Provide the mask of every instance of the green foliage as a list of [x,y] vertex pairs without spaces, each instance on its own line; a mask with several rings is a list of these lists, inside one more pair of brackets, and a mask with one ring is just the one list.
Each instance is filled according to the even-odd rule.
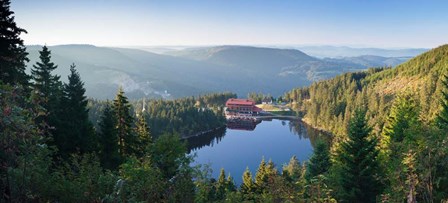
[[151,149],[151,154],[154,161],[154,165],[160,169],[164,178],[169,179],[173,178],[176,174],[184,168],[188,166],[191,160],[185,154],[187,150],[186,147],[186,143],[182,142],[178,135],[165,134],[156,140],[156,141]]
[[365,111],[361,110],[357,110],[354,115],[349,124],[348,136],[348,140],[342,143],[341,144],[336,156],[338,179],[337,181],[341,186],[338,192],[338,197],[341,202],[375,202],[377,197],[380,193],[380,185],[378,177],[379,173],[379,167],[377,159],[378,153],[377,145],[378,141],[375,137],[370,136],[371,128],[369,127],[365,118]]
[[59,153],[66,158],[69,154],[78,153],[87,153],[96,150],[97,146],[96,147],[97,139],[93,127],[88,118],[87,100],[85,94],[84,84],[81,80],[79,73],[76,71],[74,63],[70,68],[70,74],[68,77],[68,83],[64,84],[63,89],[63,95],[61,100],[58,118],[58,123],[55,136],[56,143],[59,149]]
[[307,167],[307,173],[306,175],[308,180],[319,175],[325,175],[331,166],[329,149],[328,145],[324,142],[320,140],[317,143],[315,149],[314,147],[314,152],[308,163]]
[[442,81],[443,86],[442,95],[443,96],[440,103],[442,109],[441,110],[437,115],[436,120],[435,120],[438,127],[447,131],[448,131],[448,76],[446,75],[444,75],[444,77]]
[[141,161],[135,158],[131,157],[121,167],[120,171],[120,175],[123,181],[123,185],[121,185],[121,194],[117,198],[124,202],[130,201],[133,202],[144,202],[142,201],[151,202],[158,202],[164,197],[168,182],[165,182],[162,176],[162,172],[157,168],[153,166],[149,157],[142,160]]
[[116,169],[121,162],[122,158],[119,153],[118,138],[116,131],[115,126],[116,119],[112,109],[111,109],[110,105],[106,105],[105,110],[104,108],[103,114],[99,123],[100,131],[98,134],[99,140],[98,139],[99,149],[99,155],[102,166],[106,169]]
[[250,92],[252,93],[248,93],[247,98],[252,99],[257,104],[261,104],[263,99],[267,98],[272,99],[274,98],[270,95],[271,94],[265,95],[262,93]]
[[381,134],[386,118],[389,114],[390,106],[397,95],[404,91],[409,90],[416,93],[417,102],[422,104],[422,116],[425,122],[431,121],[439,111],[440,105],[439,100],[443,97],[440,91],[443,85],[440,81],[443,75],[448,73],[448,45],[443,45],[412,59],[393,69],[389,68],[382,68],[370,69],[364,72],[352,73],[348,73],[326,80],[315,83],[308,87],[295,89],[285,94],[284,98],[291,102],[291,106],[303,116],[305,121],[315,127],[321,128],[334,134],[336,143],[338,143],[343,140],[346,133],[348,122],[355,109],[360,108],[366,108],[369,121],[369,125],[373,126],[373,134]]
[[119,149],[119,154],[123,157],[131,155],[135,153],[135,145],[137,141],[137,138],[134,133],[132,127],[134,120],[132,116],[130,111],[131,107],[126,96],[125,96],[122,88],[120,87],[116,96],[113,102],[113,111],[115,115],[115,128],[117,133]]
[[254,182],[253,181],[252,175],[248,167],[247,167],[243,174],[242,178],[243,182],[241,185],[241,187],[240,191],[243,196],[245,200],[251,200],[254,198],[255,186]]
[[151,143],[152,145],[152,137],[148,125],[144,116],[139,116],[136,123],[135,128],[135,130],[134,130],[137,136],[136,152],[137,156],[141,156],[143,155],[142,153],[146,151],[146,147],[147,149]]
[[46,111],[46,113],[42,114],[36,119],[36,123],[38,123],[42,130],[45,132],[46,136],[50,138],[52,133],[53,134],[56,146],[61,147],[61,142],[59,142],[57,134],[53,128],[59,128],[59,124],[60,122],[57,114],[61,112],[60,107],[60,102],[62,94],[62,85],[60,81],[59,82],[60,77],[51,73],[58,67],[53,63],[51,61],[51,53],[45,45],[40,53],[40,61],[35,64],[31,70],[32,78],[35,82],[32,84],[33,92],[36,96],[35,99]]
[[0,118],[0,184],[1,202],[23,202],[35,199],[26,195],[39,195],[41,187],[47,180],[49,176],[47,172],[51,162],[48,158],[50,151],[44,143],[46,141],[45,137],[33,120],[45,110],[36,103],[31,103],[35,100],[27,99],[29,107],[22,106],[21,102],[27,93],[20,86],[0,85]]
[[112,173],[108,171],[104,172],[100,165],[98,158],[94,155],[88,154],[83,155],[73,155],[71,159],[56,168],[49,183],[50,185],[47,194],[44,194],[44,198],[47,201],[74,202],[99,202],[104,196],[106,194],[112,193],[114,184],[118,178]]
[[258,193],[262,193],[266,190],[265,189],[268,179],[267,172],[267,165],[264,159],[265,158],[263,158],[257,170],[255,177],[255,186]]
[[302,173],[303,171],[301,166],[300,163],[295,155],[290,159],[290,160],[288,164],[284,166],[282,172],[285,177],[289,182],[293,182],[294,183],[298,182],[302,175]]
[[27,57],[26,47],[24,45],[23,40],[19,37],[23,33],[28,33],[24,29],[17,27],[13,17],[14,12],[10,10],[10,0],[2,0],[0,3],[0,25],[1,23],[0,32],[0,83],[15,85],[21,85],[25,88],[27,88],[29,83],[29,76],[25,72],[26,64],[29,60]]

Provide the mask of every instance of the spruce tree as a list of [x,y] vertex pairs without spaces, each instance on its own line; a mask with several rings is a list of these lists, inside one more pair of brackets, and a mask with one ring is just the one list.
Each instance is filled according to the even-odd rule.
[[282,174],[286,179],[287,180],[291,182],[297,182],[301,176],[302,174],[302,168],[299,161],[295,155],[293,156],[292,156],[288,164],[283,167]]
[[37,102],[46,110],[46,114],[42,115],[37,118],[36,123],[41,124],[46,127],[44,131],[48,134],[55,131],[49,129],[51,128],[58,127],[59,118],[57,118],[57,113],[60,109],[60,99],[62,92],[61,87],[60,76],[55,75],[51,73],[58,67],[51,61],[51,52],[45,45],[40,52],[40,61],[36,62],[36,63],[31,70],[31,74],[33,81],[34,79],[33,88],[34,94],[37,95]]
[[252,175],[248,167],[247,167],[243,174],[242,179],[243,179],[243,183],[242,183],[240,191],[244,195],[245,199],[249,199],[253,198],[254,187],[254,183],[252,177]]
[[108,101],[108,103],[105,108],[99,124],[100,129],[99,136],[99,155],[102,166],[107,169],[116,169],[119,165],[121,160],[119,152],[118,139],[115,127],[115,123],[116,121],[114,113],[111,108]]
[[444,74],[442,82],[443,86],[442,97],[443,95],[442,100],[440,103],[442,109],[441,110],[438,114],[436,118],[436,123],[438,127],[444,130],[448,130],[448,76]]
[[394,102],[393,106],[391,108],[390,114],[389,116],[383,132],[383,139],[389,139],[388,143],[389,142],[400,142],[404,140],[405,136],[406,130],[412,127],[412,126],[416,126],[419,122],[418,117],[419,113],[419,109],[416,102],[413,97],[410,93],[405,93],[398,96]]
[[70,67],[70,74],[68,77],[68,83],[64,84],[63,91],[63,96],[61,99],[61,110],[60,108],[61,115],[59,116],[60,122],[59,128],[57,130],[57,139],[55,139],[60,147],[60,154],[66,155],[77,152],[84,153],[95,150],[96,141],[93,126],[90,122],[88,116],[87,100],[85,93],[84,83],[82,82],[79,74],[76,70],[76,67],[73,63]]
[[308,164],[307,167],[307,176],[306,174],[307,180],[309,180],[316,176],[324,174],[328,171],[331,165],[330,158],[329,148],[327,144],[320,140],[317,143],[314,153],[310,159]]
[[236,185],[235,185],[233,177],[229,174],[231,173],[229,173],[226,179],[226,184],[227,182],[226,189],[227,191],[232,192],[232,191],[236,191]]
[[267,167],[266,163],[263,157],[257,170],[255,177],[255,185],[257,189],[257,192],[261,193],[264,192],[267,182],[267,172],[266,174]]
[[416,145],[415,145],[420,133],[415,129],[419,129],[423,126],[419,119],[419,107],[411,94],[407,93],[402,95],[399,95],[392,105],[390,114],[385,127],[381,143],[382,150],[380,156],[382,162],[386,171],[388,184],[387,193],[389,194],[391,201],[403,201],[405,196],[407,195],[406,177],[405,175],[409,168],[403,164],[405,158],[404,154],[417,147]]
[[57,87],[60,76],[54,75],[52,73],[57,67],[51,60],[51,51],[45,46],[43,46],[42,51],[39,51],[40,55],[40,61],[36,62],[31,71],[32,75],[32,79],[34,80],[33,88],[36,93],[42,97],[43,101],[42,106],[48,109],[48,104],[52,98],[55,86]]
[[365,116],[365,111],[357,109],[349,122],[348,140],[342,143],[341,144],[336,158],[339,164],[339,170],[337,170],[339,177],[339,183],[341,187],[340,196],[341,202],[375,202],[380,190],[378,178],[378,165],[377,158],[378,154],[377,145],[377,139],[373,137],[369,136],[371,129],[368,125]]
[[139,114],[136,124],[135,129],[136,136],[137,135],[136,152],[139,156],[143,155],[142,153],[146,151],[147,147],[152,143],[152,139],[149,127],[143,114],[143,112],[140,116]]
[[223,168],[221,168],[220,173],[218,180],[216,184],[217,184],[216,189],[216,199],[221,200],[224,198],[226,190],[227,184],[226,178],[225,176],[225,172]]
[[120,87],[113,103],[113,110],[115,114],[116,124],[115,122],[115,127],[117,134],[120,154],[123,158],[127,155],[133,154],[135,149],[135,144],[137,141],[132,128],[133,118],[130,113],[130,109],[131,107],[126,96],[125,96],[122,88]]
[[17,27],[13,17],[14,12],[10,10],[10,0],[2,0],[0,3],[0,72],[0,83],[15,85],[19,84],[27,88],[29,83],[29,76],[25,72],[26,64],[29,60],[27,57],[26,47],[24,45],[23,40],[19,36],[23,33],[28,33],[24,29]]

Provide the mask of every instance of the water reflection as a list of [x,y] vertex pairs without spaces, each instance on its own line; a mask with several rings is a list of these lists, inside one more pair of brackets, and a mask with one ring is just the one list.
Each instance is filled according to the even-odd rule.
[[261,120],[255,121],[257,120],[230,120],[228,121],[227,122],[227,127],[228,129],[237,130],[242,130],[251,131],[255,130],[256,126],[262,122]]
[[211,132],[198,136],[188,138],[187,141],[188,153],[201,149],[203,147],[208,146],[212,147],[220,142],[226,134],[226,128],[221,128],[216,131]]
[[[232,130],[245,131],[254,131],[257,125],[258,125],[262,122],[270,122],[273,120],[262,120],[257,121],[247,120],[242,121],[227,121],[227,128],[222,128],[218,130],[198,136],[194,137],[188,138],[187,142],[188,146],[188,153],[195,151],[207,146],[213,147],[215,145],[219,144],[225,136],[228,129]],[[298,120],[281,120],[281,125],[284,126],[288,125],[290,132],[299,137],[299,139],[309,139],[313,148],[318,139],[321,139],[327,142],[330,142],[330,135],[322,131],[317,130],[306,124]]]

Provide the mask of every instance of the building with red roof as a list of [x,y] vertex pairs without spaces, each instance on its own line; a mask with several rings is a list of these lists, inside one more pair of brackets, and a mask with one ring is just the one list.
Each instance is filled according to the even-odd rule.
[[256,106],[254,101],[250,99],[240,99],[230,98],[226,103],[226,117],[229,118],[234,118],[249,117],[258,115],[262,110]]

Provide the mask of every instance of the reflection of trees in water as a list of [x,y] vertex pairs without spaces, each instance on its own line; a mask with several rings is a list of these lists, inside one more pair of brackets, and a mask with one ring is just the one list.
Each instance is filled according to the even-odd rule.
[[292,133],[299,136],[299,139],[309,139],[314,149],[316,142],[320,139],[329,143],[331,142],[331,134],[328,133],[311,127],[311,126],[301,121],[296,121],[293,120],[289,121],[289,128]]
[[198,150],[205,146],[212,146],[212,147],[216,144],[217,144],[222,140],[226,133],[226,128],[221,128],[218,130],[214,131],[201,135],[189,138],[187,140],[188,154],[192,151]]
[[[330,144],[331,140],[331,134],[315,129],[308,125],[300,121],[293,120],[289,121],[283,120],[281,122],[282,126],[288,125],[290,132],[291,132],[299,137],[299,139],[309,139],[314,148],[318,139],[322,139]],[[208,133],[194,137],[188,138],[187,140],[188,152],[189,152],[201,149],[202,147],[209,146],[213,147],[214,145],[219,143],[224,137],[226,134],[226,128],[221,128],[221,129]],[[253,123],[255,122],[250,123],[241,122],[237,123],[228,123],[228,127],[231,129],[248,130],[253,130],[259,122]]]

